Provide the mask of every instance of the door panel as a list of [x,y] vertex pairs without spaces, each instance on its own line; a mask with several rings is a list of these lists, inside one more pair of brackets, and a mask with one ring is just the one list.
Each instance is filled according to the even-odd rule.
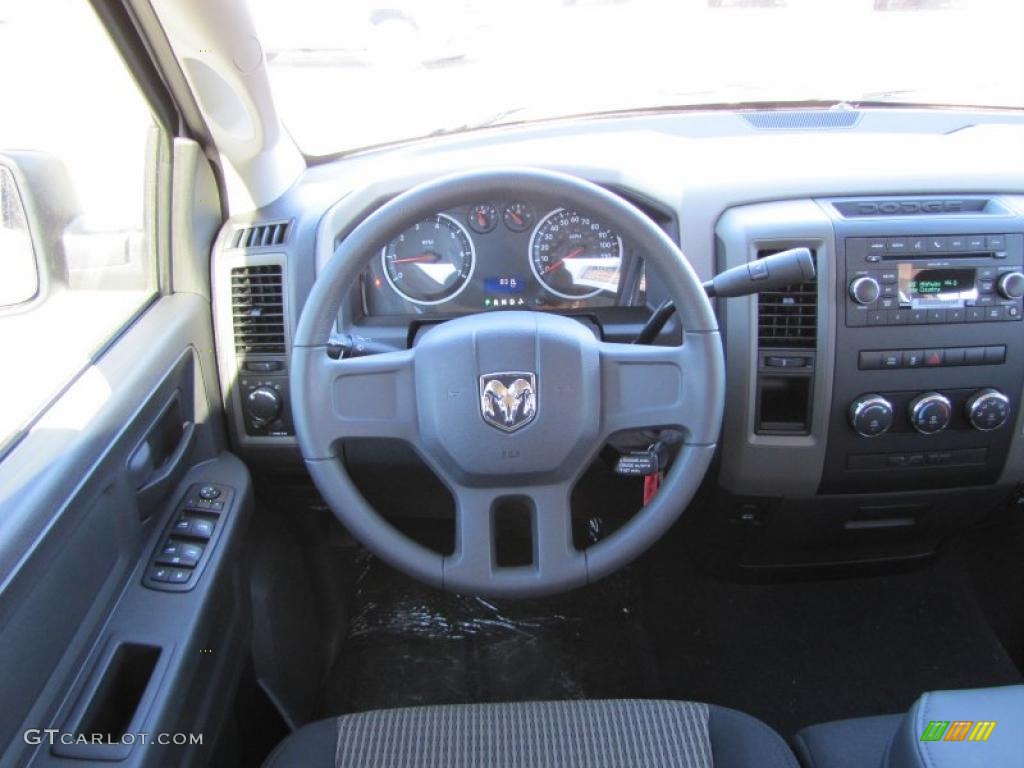
[[[185,716],[179,706],[193,686],[198,659],[187,665],[177,652],[190,647],[213,622],[212,605],[219,603],[234,629],[226,635],[233,645],[244,643],[247,609],[225,603],[238,598],[230,584],[240,558],[225,559],[238,548],[250,499],[248,475],[239,461],[224,453],[208,301],[194,294],[175,294],[158,299],[61,397],[0,463],[0,669],[4,670],[4,706],[0,708],[0,743],[7,745],[0,764],[63,763],[59,748],[24,743],[23,730],[110,723],[73,717],[75,705],[87,700],[87,689],[109,659],[110,643],[147,644],[157,649],[162,677],[153,676],[145,709],[126,725],[160,724],[173,729]],[[224,523],[216,559],[210,557],[201,581],[187,595],[160,593],[140,584],[180,495],[198,477],[204,482],[230,482],[236,493],[230,521]],[[126,764],[157,764],[166,750],[136,746],[128,752]],[[226,669],[204,680],[204,688],[237,670]],[[138,656],[128,654],[128,672],[137,675]],[[203,745],[210,749],[215,734],[207,733]],[[103,754],[82,755],[103,760]]]

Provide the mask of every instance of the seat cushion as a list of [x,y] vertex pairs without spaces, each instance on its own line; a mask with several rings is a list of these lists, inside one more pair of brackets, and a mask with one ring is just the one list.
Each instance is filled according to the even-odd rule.
[[796,768],[796,760],[780,736],[756,719],[733,710],[698,703],[643,700],[592,701],[538,702],[499,704],[448,705],[385,710],[353,714],[308,725],[288,737],[265,762],[266,768],[374,766],[382,768],[402,768],[499,766],[503,768],[601,766],[700,768]]
[[794,740],[796,752],[802,764],[808,768],[881,768],[884,755],[905,716],[896,714],[842,720],[807,727],[797,733]]

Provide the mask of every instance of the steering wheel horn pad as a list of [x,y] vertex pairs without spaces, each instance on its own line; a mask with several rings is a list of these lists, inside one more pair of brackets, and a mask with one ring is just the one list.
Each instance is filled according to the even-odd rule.
[[[302,455],[324,500],[354,536],[385,561],[416,578],[451,591],[517,597],[554,593],[586,584],[626,564],[658,539],[686,507],[711,461],[721,424],[724,395],[724,368],[720,337],[702,285],[676,246],[640,211],[606,190],[571,176],[529,168],[457,174],[416,187],[375,211],[344,240],[312,288],[296,332],[291,362],[293,415]],[[643,252],[676,302],[686,332],[678,348],[604,343],[584,323],[554,314],[518,311],[492,312],[453,319],[429,329],[410,350],[336,361],[325,353],[341,296],[347,295],[370,258],[391,235],[439,209],[513,193],[531,195],[600,215]],[[376,513],[354,486],[339,457],[342,440],[362,437],[401,439],[410,444],[452,492],[456,508],[456,550],[447,558],[409,539]],[[572,543],[570,496],[576,482],[610,436],[622,430],[673,426],[684,433],[684,444],[653,501],[617,531],[589,549],[577,550]],[[535,549],[531,566],[501,567],[495,561],[494,509],[513,498],[530,511]]]

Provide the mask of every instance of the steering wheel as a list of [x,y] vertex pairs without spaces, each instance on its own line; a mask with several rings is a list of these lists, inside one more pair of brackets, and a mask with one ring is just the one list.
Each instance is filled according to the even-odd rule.
[[[721,427],[725,382],[722,346],[714,314],[699,279],[679,249],[644,213],[601,187],[568,175],[531,168],[460,173],[418,185],[379,208],[342,241],[310,291],[294,338],[291,366],[291,403],[298,442],[310,475],[326,502],[350,533],[381,559],[414,578],[453,592],[494,596],[523,597],[555,593],[590,583],[626,565],[661,537],[687,506],[708,468]],[[592,213],[639,248],[675,303],[685,332],[682,346],[647,346],[604,342],[577,320],[544,312],[502,311],[469,315],[435,325],[409,350],[336,360],[326,353],[342,297],[348,295],[371,258],[396,234],[442,209],[512,195]],[[455,549],[446,557],[411,540],[381,517],[360,494],[344,467],[339,444],[348,438],[395,438],[408,442],[451,491],[455,502]],[[569,497],[576,482],[610,436],[623,431],[658,427],[679,429],[684,437],[679,452],[654,499],[614,533],[583,551],[574,547]],[[532,519],[533,563],[505,568],[496,563],[494,510],[505,501],[525,505]]]

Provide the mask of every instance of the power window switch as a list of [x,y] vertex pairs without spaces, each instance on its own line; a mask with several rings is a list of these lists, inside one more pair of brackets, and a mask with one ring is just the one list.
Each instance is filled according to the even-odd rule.
[[157,558],[157,563],[165,565],[191,568],[196,566],[204,549],[198,545],[181,542],[169,541],[162,548]]
[[149,572],[149,578],[153,581],[165,583],[170,583],[171,577],[172,568],[161,566],[153,566]]
[[169,571],[169,578],[165,579],[168,583],[177,584],[182,584],[187,583],[190,579],[193,571],[180,568],[171,568]]
[[214,523],[205,519],[192,518],[190,521],[190,535],[197,538],[208,539],[213,535],[214,527]]
[[176,520],[171,529],[173,533],[186,535],[192,533],[192,525],[193,521],[192,518],[183,516]]

